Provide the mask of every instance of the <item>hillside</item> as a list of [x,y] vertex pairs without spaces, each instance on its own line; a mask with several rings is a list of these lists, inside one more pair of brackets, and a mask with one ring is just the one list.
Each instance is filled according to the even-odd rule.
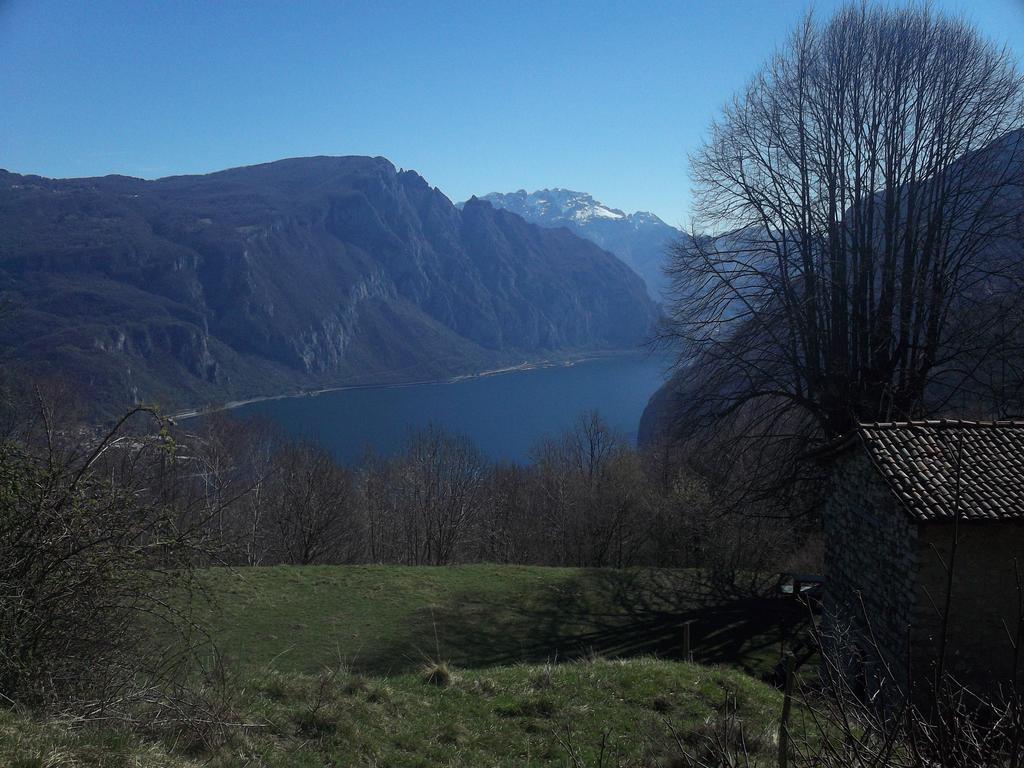
[[279,670],[312,674],[341,657],[359,672],[391,674],[416,670],[425,658],[439,656],[463,668],[584,658],[596,654],[609,658],[648,655],[680,659],[684,624],[691,622],[695,661],[726,665],[769,678],[779,660],[781,638],[796,639],[804,629],[807,612],[796,604],[768,599],[723,597],[714,593],[695,571],[659,569],[618,570],[486,565],[427,567],[370,565],[211,569],[202,575],[203,588],[215,598],[206,622],[224,654],[243,667],[257,670],[272,662]]
[[531,193],[521,190],[511,193],[491,193],[481,197],[497,207],[510,211],[533,223],[546,227],[563,227],[613,253],[621,259],[643,278],[652,297],[659,301],[663,300],[668,288],[668,280],[663,272],[667,248],[677,240],[687,238],[684,233],[669,225],[652,213],[640,212],[630,214],[600,203],[589,194],[557,188],[540,190]]
[[[183,718],[160,729],[129,729],[98,719],[70,729],[58,718],[34,718],[19,711],[0,709],[0,765],[15,759],[39,760],[14,765],[215,766],[456,766],[681,765],[680,744],[693,754],[709,747],[709,740],[739,726],[753,765],[775,765],[782,692],[742,671],[767,671],[779,659],[780,643],[806,623],[805,609],[785,601],[714,597],[694,571],[585,569],[479,565],[441,568],[397,566],[325,566],[212,569],[200,572],[197,592],[211,599],[207,610],[198,595],[191,604],[220,649],[223,668],[209,668],[206,693],[230,724],[219,728]],[[695,659],[713,666],[682,661],[685,622],[691,622]]]
[[140,399],[174,407],[320,385],[411,380],[452,375],[536,357],[587,350],[635,347],[645,339],[657,315],[640,279],[614,256],[565,231],[543,229],[480,201],[459,209],[415,172],[398,170],[383,157],[315,157],[287,160],[204,175],[147,180],[123,177],[55,180],[0,171],[0,295],[6,307],[0,327],[0,346],[21,372],[71,379],[84,400],[115,409]]
[[[0,709],[0,763],[18,768],[89,765],[98,768],[201,768],[366,766],[478,768],[482,766],[656,766],[687,765],[682,755],[703,754],[723,733],[731,736],[727,746],[747,752],[750,766],[776,766],[778,718],[782,707],[782,693],[735,670],[645,659],[625,661],[592,660],[565,664],[521,665],[468,670],[452,669],[446,684],[430,684],[418,672],[390,677],[366,676],[335,667],[310,676],[267,670],[255,675],[228,678],[229,689],[221,700],[229,716],[242,725],[193,727],[184,718],[180,732],[141,734],[100,719],[72,727],[57,718],[37,720],[15,710]],[[797,706],[797,729],[813,734],[803,707]]]

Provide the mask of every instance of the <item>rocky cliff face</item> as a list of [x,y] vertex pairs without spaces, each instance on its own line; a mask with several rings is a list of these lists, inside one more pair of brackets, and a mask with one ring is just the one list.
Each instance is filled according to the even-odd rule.
[[657,315],[640,279],[614,256],[566,231],[541,229],[479,200],[459,209],[415,172],[399,171],[383,157],[319,157],[288,160],[211,174],[148,181],[122,177],[58,180],[0,172],[0,294],[8,308],[0,324],[0,342],[16,366],[32,373],[72,378],[89,400],[116,408],[137,399],[161,400],[168,406],[274,392],[286,388],[354,382],[407,380],[460,373],[510,361],[583,350],[634,347],[647,336]]

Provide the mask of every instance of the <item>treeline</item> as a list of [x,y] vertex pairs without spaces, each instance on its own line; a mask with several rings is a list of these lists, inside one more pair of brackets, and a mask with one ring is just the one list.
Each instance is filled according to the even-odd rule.
[[792,530],[769,521],[733,518],[716,510],[714,489],[692,470],[660,453],[643,454],[623,435],[610,428],[597,413],[585,413],[565,432],[538,442],[527,465],[490,462],[469,439],[432,427],[410,433],[400,452],[390,457],[368,453],[354,466],[340,465],[320,444],[288,436],[269,423],[221,416],[209,417],[195,433],[179,435],[185,465],[219,512],[215,520],[215,559],[230,565],[345,563],[388,563],[424,565],[482,562],[597,567],[662,566],[704,566],[727,580],[738,572],[778,567],[806,542]]

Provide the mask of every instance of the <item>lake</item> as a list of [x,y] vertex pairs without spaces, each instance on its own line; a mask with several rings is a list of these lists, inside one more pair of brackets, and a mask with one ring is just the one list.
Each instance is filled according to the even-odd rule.
[[396,453],[412,430],[432,424],[471,438],[488,457],[497,460],[527,462],[531,448],[539,439],[565,431],[583,411],[597,410],[610,425],[635,441],[637,427],[648,398],[664,381],[669,359],[665,355],[637,353],[483,376],[450,382],[359,388],[249,403],[232,411],[236,416],[265,416],[293,434],[316,438],[344,462],[357,462],[367,445],[384,454]]

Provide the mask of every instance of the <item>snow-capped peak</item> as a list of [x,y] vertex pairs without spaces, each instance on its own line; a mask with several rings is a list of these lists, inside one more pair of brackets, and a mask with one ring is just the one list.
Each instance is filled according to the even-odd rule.
[[595,218],[618,219],[623,219],[627,216],[621,211],[611,209],[599,203],[593,204],[582,204],[573,211],[574,218],[581,221],[585,221]]
[[597,201],[589,194],[561,188],[541,189],[531,193],[521,190],[508,194],[496,193],[485,195],[484,199],[499,207],[505,208],[532,220],[569,220],[582,224],[596,219],[615,220],[624,220],[630,217],[622,211],[609,207]]
[[589,194],[562,188],[552,188],[528,193],[523,189],[510,193],[491,193],[481,197],[496,208],[509,211],[532,223],[548,227],[567,227],[576,234],[613,253],[643,277],[653,298],[662,297],[667,289],[667,280],[662,269],[667,246],[684,234],[668,225],[653,213],[639,212],[628,214],[597,201]]

